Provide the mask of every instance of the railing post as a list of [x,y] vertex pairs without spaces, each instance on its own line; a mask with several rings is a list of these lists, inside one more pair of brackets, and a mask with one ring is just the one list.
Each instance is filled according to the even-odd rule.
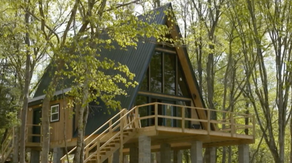
[[123,151],[124,145],[123,147],[124,141],[123,137],[124,139],[123,135],[124,135],[123,131],[124,130],[120,131],[120,142],[119,155],[119,160],[121,161],[123,157]]
[[83,149],[85,150],[84,154],[85,152],[85,158],[83,159],[87,159],[89,156],[89,152],[88,148]]
[[209,136],[210,134],[210,109],[207,109],[207,114],[208,112],[207,116],[208,120],[207,125],[207,131]]
[[182,125],[181,123],[182,127],[182,132],[185,132],[185,107],[181,107],[182,109]]
[[121,118],[125,115],[124,110],[120,115],[120,131],[123,132],[124,124],[124,118]]
[[97,143],[96,149],[97,147],[96,152],[96,156],[97,154],[96,158],[97,156],[96,161],[97,163],[101,163],[100,156],[100,141],[98,138]]
[[156,102],[154,106],[155,106],[155,128],[157,131],[158,125],[158,105]]
[[12,139],[12,144],[14,144],[15,138],[14,140],[15,132],[15,127],[12,128],[13,132],[12,130],[13,134]]
[[[125,109],[124,112],[123,116],[124,114],[123,122],[124,120],[124,126],[127,126],[129,123],[127,117],[129,115],[125,115],[128,113],[128,110]],[[129,128],[129,127],[128,126],[128,128]]]
[[255,115],[252,116],[253,121],[252,119],[253,130],[253,134],[252,132],[253,136],[253,140],[255,140]]
[[235,130],[234,121],[234,115],[232,111],[231,114],[231,136],[234,137]]
[[109,133],[113,132],[112,131],[112,120],[110,120],[109,123]]
[[42,143],[43,142],[43,138],[42,134],[43,136],[42,131],[42,127],[39,123],[40,131],[40,136],[39,134],[40,138],[40,142]]
[[134,127],[137,128],[141,128],[140,123],[141,125],[139,117],[139,107],[136,107],[138,108],[133,110],[135,115],[134,119],[131,121],[135,121],[132,123],[134,123]]

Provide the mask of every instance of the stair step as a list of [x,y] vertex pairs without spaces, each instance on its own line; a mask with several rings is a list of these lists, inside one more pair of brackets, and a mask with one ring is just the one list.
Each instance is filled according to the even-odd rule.
[[115,147],[117,145],[114,143],[109,143],[109,144],[105,146],[107,147]]
[[113,149],[112,147],[106,147],[101,150],[104,150],[109,151]]

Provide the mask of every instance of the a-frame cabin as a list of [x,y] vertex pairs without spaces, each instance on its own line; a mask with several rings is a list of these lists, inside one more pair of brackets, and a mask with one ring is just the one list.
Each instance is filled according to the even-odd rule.
[[[86,128],[86,134],[84,154],[84,162],[116,162],[149,163],[155,160],[162,163],[181,162],[181,150],[190,148],[190,156],[191,162],[202,162],[202,154],[203,148],[210,148],[209,161],[215,162],[215,146],[239,145],[239,162],[248,162],[248,144],[254,143],[254,117],[250,115],[242,115],[234,113],[207,109],[204,104],[186,49],[182,47],[172,47],[142,40],[136,48],[130,47],[126,50],[121,50],[117,48],[111,50],[105,49],[101,52],[101,57],[106,57],[126,65],[136,76],[135,80],[140,84],[136,87],[127,89],[128,96],[117,97],[124,110],[109,113],[102,102],[98,105],[90,104],[92,107]],[[67,162],[67,157],[62,157],[65,153],[65,145],[71,150],[68,154],[73,155],[76,143],[76,119],[72,114],[73,109],[64,109],[67,101],[60,96],[71,89],[70,88],[56,91],[55,97],[51,104],[51,148],[54,153],[54,161]],[[31,155],[31,162],[38,162],[41,138],[40,127],[40,116],[42,101],[44,97],[43,91],[50,81],[50,68],[48,68],[39,85],[34,98],[30,101],[27,119],[27,139],[26,146]],[[155,10],[151,21],[168,26],[173,29],[169,37],[176,39],[180,37],[179,27],[171,21],[165,11],[172,11],[172,6],[168,4]],[[154,157],[153,152],[161,152]],[[216,115],[216,120],[213,116],[210,115]]]

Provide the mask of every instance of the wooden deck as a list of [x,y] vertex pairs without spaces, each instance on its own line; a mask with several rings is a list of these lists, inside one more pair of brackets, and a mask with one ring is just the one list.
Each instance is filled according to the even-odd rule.
[[229,146],[228,145],[250,144],[254,143],[253,136],[240,134],[223,133],[219,131],[211,131],[209,134],[206,130],[194,129],[186,129],[183,132],[180,128],[166,127],[161,126],[157,127],[154,126],[150,127],[145,127],[137,130],[137,135],[126,144],[125,147],[138,143],[138,137],[141,135],[146,135],[151,137],[151,141],[153,146],[159,145],[163,143],[167,143],[171,145],[172,148],[181,148],[179,149],[190,148],[191,142],[196,141],[202,141],[204,147]]
[[[195,107],[161,103],[156,102],[143,105],[136,106],[132,109],[131,113],[127,114],[127,118],[131,118],[131,116],[135,116],[138,121],[136,122],[139,127],[135,127],[137,133],[135,137],[130,140],[127,144],[136,142],[138,137],[141,135],[146,135],[151,137],[154,145],[162,140],[170,142],[173,142],[174,146],[179,146],[180,143],[182,147],[188,142],[197,140],[202,141],[204,146],[221,146],[228,145],[249,144],[254,143],[255,119],[253,115],[241,114],[223,111],[213,110],[205,108],[201,108]],[[105,127],[108,126],[108,133],[104,133],[103,140],[99,140],[102,142],[110,138],[119,123],[116,123],[111,119],[101,127]],[[40,134],[36,135],[31,133],[33,125],[28,125],[27,142],[27,147],[39,147],[40,143],[31,141],[33,137],[37,137],[41,140]],[[158,110],[163,107],[171,107],[176,109],[177,115],[166,115]],[[187,116],[186,112],[198,112],[199,109],[201,113],[205,113],[204,117],[208,119],[202,119],[196,116],[192,117],[191,115]],[[146,109],[150,109],[154,110],[153,115],[143,116],[139,113]],[[76,138],[65,141],[71,145],[75,144]],[[92,134],[85,140],[93,140],[98,134]],[[212,121],[211,117],[212,114],[216,114],[217,119]],[[59,141],[58,145],[65,144],[60,141]],[[249,122],[248,125],[244,123]],[[124,116],[127,113],[123,113]]]
[[[255,119],[254,115],[242,114],[196,107],[179,105],[155,102],[137,106],[129,110],[124,109],[116,115],[111,118],[85,139],[85,146],[89,148],[84,150],[88,153],[94,145],[102,147],[102,144],[110,143],[109,140],[112,140],[115,135],[119,137],[121,142],[115,142],[116,146],[123,147],[123,152],[125,153],[129,152],[129,146],[137,145],[139,136],[144,135],[151,137],[152,149],[154,151],[159,149],[162,143],[169,143],[173,149],[185,149],[190,147],[193,141],[202,141],[204,147],[226,146],[231,145],[249,144],[254,143],[255,137]],[[41,134],[31,134],[32,128],[37,126],[31,125],[27,125],[27,148],[39,148],[41,140]],[[70,152],[68,153],[73,155],[76,143],[76,138],[71,139],[66,141],[67,146],[73,148]],[[122,136],[127,130],[131,130],[131,134],[125,142],[121,141],[123,140]],[[65,141],[60,140],[57,144],[51,143],[51,147],[64,147]],[[211,115],[215,115],[216,119],[212,119]],[[39,140],[40,142],[34,142],[31,140]],[[146,110],[148,114],[144,114]]]
[[[255,137],[255,119],[254,115],[241,114],[204,108],[176,105],[173,104],[157,103],[158,102],[137,106],[135,113],[141,112],[140,109],[150,108],[154,108],[154,115],[139,117],[140,126],[142,121],[147,122],[152,122],[152,124],[147,123],[138,128],[136,136],[125,144],[126,147],[138,142],[138,137],[141,135],[146,135],[152,138],[151,139],[153,148],[162,143],[169,143],[172,148],[189,148],[192,141],[202,141],[204,147],[226,146],[231,145],[250,144],[254,143]],[[181,113],[172,116],[159,113],[159,109],[160,109],[166,106],[177,109],[176,111]],[[201,113],[205,113],[204,117],[208,119],[202,119],[198,117],[187,117],[185,112],[198,112],[199,109]],[[211,114],[216,114],[216,120],[211,119]],[[172,122],[171,124],[167,124],[167,122]]]

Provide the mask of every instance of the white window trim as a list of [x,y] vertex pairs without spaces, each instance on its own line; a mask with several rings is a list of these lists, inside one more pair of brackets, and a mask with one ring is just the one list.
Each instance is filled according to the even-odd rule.
[[[59,104],[55,104],[57,105],[53,105],[51,106],[50,117],[50,122],[55,122],[59,121],[60,113],[60,108]],[[57,107],[58,109],[58,111],[54,113],[52,113],[52,109],[53,107]],[[58,117],[57,119],[52,119],[53,116],[51,115],[56,115],[57,113]]]

